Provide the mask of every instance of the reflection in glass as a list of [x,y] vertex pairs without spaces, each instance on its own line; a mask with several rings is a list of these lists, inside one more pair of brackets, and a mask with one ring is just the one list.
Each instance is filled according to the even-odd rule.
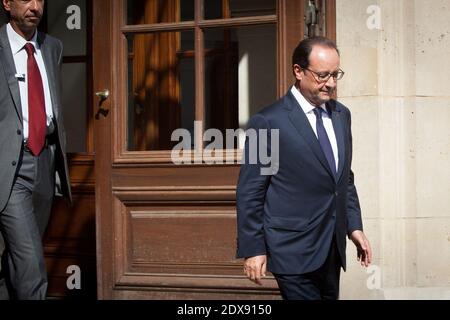
[[86,84],[87,80],[86,65],[85,63],[67,63],[62,66],[63,89],[62,96],[62,103],[64,118],[64,122],[67,138],[67,153],[79,153],[86,152],[87,118],[87,99]]
[[212,19],[229,18],[244,17],[264,15],[272,15],[276,14],[276,0],[204,0],[204,9],[205,19]]
[[132,151],[155,150],[171,150],[179,141],[172,142],[171,137],[173,130],[183,127],[193,133],[194,115],[195,80],[194,75],[194,54],[192,50],[194,41],[193,31],[183,32],[164,32],[134,35],[127,35],[129,52],[128,63],[128,150]]
[[[245,128],[250,117],[264,107],[276,101],[276,25],[271,25],[260,26],[240,27],[225,29],[205,29],[205,48],[206,54],[205,77],[205,99],[206,104],[205,129],[212,128],[219,129],[225,137],[226,129]],[[242,136],[238,147],[242,148]]]
[[194,0],[127,0],[127,14],[128,18],[127,23],[129,25],[163,23],[170,23],[194,20]]
[[62,68],[62,105],[64,122],[67,138],[67,153],[83,153],[87,152],[88,118],[88,81],[89,73],[87,51],[88,44],[87,39],[89,31],[87,21],[88,19],[87,0],[48,0],[46,3],[46,9],[44,17],[40,25],[41,29],[46,32],[62,41],[64,58]]
[[47,9],[47,32],[63,42],[64,52],[64,57],[73,56],[81,56],[86,55],[87,19],[86,0],[54,0],[46,2]]

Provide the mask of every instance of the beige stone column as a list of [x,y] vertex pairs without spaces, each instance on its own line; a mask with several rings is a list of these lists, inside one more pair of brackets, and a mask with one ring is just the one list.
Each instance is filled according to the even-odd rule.
[[[349,242],[348,251],[348,273],[342,276],[342,299],[363,298],[450,298],[450,167],[450,90],[448,86],[450,63],[441,58],[450,52],[450,0],[434,1],[432,7],[427,0],[377,0],[337,0],[337,41],[341,51],[342,68],[346,73],[345,77],[339,84],[339,100],[349,107],[353,116],[354,156],[353,164],[363,212],[365,231],[371,240],[375,255],[374,266],[370,274],[356,264],[354,246]],[[381,280],[380,290],[370,290],[376,283],[373,278],[379,275]]]

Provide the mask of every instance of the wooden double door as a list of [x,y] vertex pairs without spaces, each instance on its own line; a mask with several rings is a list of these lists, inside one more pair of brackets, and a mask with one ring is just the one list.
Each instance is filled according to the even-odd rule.
[[[290,63],[292,51],[301,39],[311,31],[304,21],[311,1],[295,0],[217,0],[96,0],[86,2],[87,53],[84,58],[67,58],[68,63],[83,60],[86,64],[86,93],[87,101],[84,152],[72,152],[70,167],[75,202],[70,206],[63,201],[57,201],[45,240],[45,249],[50,282],[49,295],[107,299],[279,299],[275,281],[269,277],[262,287],[253,285],[243,277],[242,262],[235,259],[236,243],[236,221],[235,192],[243,137],[241,132],[250,116],[286,92],[293,80]],[[321,26],[313,25],[315,31],[334,38],[334,1],[315,1],[316,18],[324,20]],[[79,289],[68,286],[74,271],[69,266],[78,267],[82,281]]]

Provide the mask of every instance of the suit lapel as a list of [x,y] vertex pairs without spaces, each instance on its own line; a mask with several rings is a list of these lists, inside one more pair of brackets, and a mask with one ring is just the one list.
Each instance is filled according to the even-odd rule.
[[328,163],[317,138],[306,116],[299,105],[297,101],[290,91],[286,96],[286,100],[290,109],[289,118],[292,123],[298,132],[308,144],[313,153],[317,158],[322,165],[327,171],[333,179],[335,178],[329,167]]
[[45,40],[45,34],[39,32],[38,34],[37,41],[40,47],[41,52],[45,67],[47,75],[48,82],[52,104],[52,108],[54,116],[57,120],[58,117],[58,108],[55,107],[58,100],[56,94],[57,94],[55,78],[55,65],[50,46],[48,44]]
[[332,122],[335,133],[337,143],[338,151],[338,168],[336,176],[336,181],[339,181],[343,171],[345,159],[346,152],[345,147],[344,128],[343,121],[340,110],[337,109],[334,101],[330,101],[327,106],[332,112],[331,119],[332,117]]
[[16,77],[16,69],[9,42],[6,29],[6,24],[0,30],[0,63],[8,83],[9,89],[14,102],[14,106],[19,117],[21,124],[22,122],[22,109],[18,81]]

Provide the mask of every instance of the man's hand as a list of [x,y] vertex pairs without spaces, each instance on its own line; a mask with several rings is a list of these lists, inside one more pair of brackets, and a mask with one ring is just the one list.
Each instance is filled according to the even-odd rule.
[[372,261],[372,250],[370,244],[368,240],[362,231],[358,230],[352,232],[350,238],[353,242],[357,249],[357,260],[361,263],[361,267],[362,266],[368,267]]
[[244,262],[244,273],[247,277],[247,278],[253,282],[254,282],[259,285],[262,285],[261,278],[266,276],[266,265],[267,259],[266,255],[259,255],[261,256],[257,256],[246,258]]

